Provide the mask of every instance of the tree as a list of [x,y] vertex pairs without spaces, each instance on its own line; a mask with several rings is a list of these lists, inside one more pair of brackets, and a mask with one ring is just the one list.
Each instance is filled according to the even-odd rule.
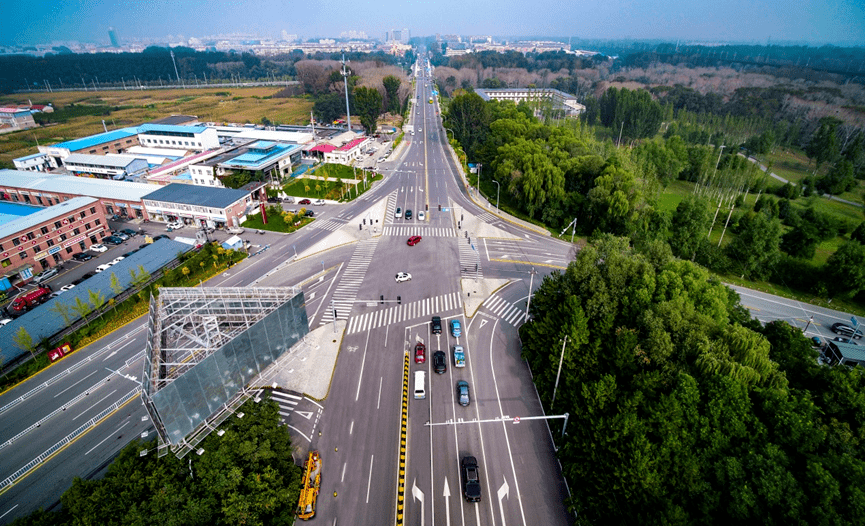
[[111,272],[110,279],[110,287],[115,295],[119,295],[123,290],[123,288],[119,281],[119,280],[114,272]]
[[690,194],[678,205],[672,219],[669,243],[674,254],[680,258],[693,260],[699,246],[704,243],[710,226],[712,214],[709,204],[706,200]]
[[834,194],[839,194],[847,191],[855,187],[856,183],[853,172],[853,164],[847,160],[840,160],[833,165],[825,176],[816,177],[815,187],[823,193]]
[[343,95],[336,93],[321,94],[316,98],[313,107],[313,113],[319,123],[330,123],[338,119],[346,113],[345,101]]
[[81,317],[88,323],[87,317],[92,310],[92,308],[89,303],[82,301],[79,297],[75,297],[75,304],[71,308]]
[[828,258],[825,268],[827,288],[832,294],[854,296],[865,288],[865,247],[856,240],[852,240],[843,244]]
[[54,304],[48,309],[62,317],[66,326],[69,326],[71,322],[71,318],[70,307],[69,305],[58,300],[55,300]]
[[815,173],[823,163],[832,163],[839,157],[840,153],[837,138],[837,127],[842,122],[833,117],[825,117],[820,120],[820,126],[814,134],[805,149],[806,155],[815,161]]
[[401,102],[399,98],[399,90],[401,83],[400,79],[397,76],[389,75],[382,79],[383,86],[386,94],[386,107],[388,112],[399,115],[401,106]]
[[464,149],[469,159],[473,162],[476,158],[480,147],[485,142],[490,130],[492,119],[490,107],[480,96],[473,92],[455,96],[449,104],[445,118],[445,127],[452,130],[454,137]]
[[32,337],[26,329],[26,328],[21,325],[13,336],[13,341],[16,346],[22,350],[30,353],[32,358],[35,358],[34,349],[35,351],[35,344]]
[[740,222],[740,231],[736,237],[727,247],[726,251],[740,273],[749,277],[759,279],[768,275],[771,265],[778,258],[781,235],[780,221],[762,212],[749,212]]
[[366,130],[368,134],[373,134],[377,128],[377,121],[382,109],[382,94],[376,89],[363,87],[359,87],[354,89],[355,103],[355,112],[359,117],[362,125]]

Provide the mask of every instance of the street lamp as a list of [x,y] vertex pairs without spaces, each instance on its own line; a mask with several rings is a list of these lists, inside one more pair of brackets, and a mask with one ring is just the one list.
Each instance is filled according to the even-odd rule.
[[500,187],[500,183],[496,180],[491,181],[494,182],[497,186],[497,201],[496,208],[498,211],[499,205],[499,199]]
[[447,133],[448,131],[452,134],[451,135],[452,140],[455,140],[455,133],[450,129],[446,127],[443,128],[446,130]]

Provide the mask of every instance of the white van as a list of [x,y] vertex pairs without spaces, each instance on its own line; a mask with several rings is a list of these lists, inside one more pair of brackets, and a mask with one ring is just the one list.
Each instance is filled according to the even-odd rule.
[[414,399],[425,399],[426,395],[425,390],[425,371],[417,371],[414,373],[415,377],[415,382]]

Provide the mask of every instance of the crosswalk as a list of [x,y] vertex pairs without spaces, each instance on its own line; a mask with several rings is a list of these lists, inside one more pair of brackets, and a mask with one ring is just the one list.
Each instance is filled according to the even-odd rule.
[[309,226],[309,228],[314,229],[326,230],[331,231],[335,231],[345,225],[348,221],[344,219],[340,218],[328,218],[330,219],[313,221]]
[[495,216],[488,212],[484,211],[477,215],[475,217],[481,221],[489,224],[495,221],[499,220],[499,218]]
[[517,326],[524,321],[525,315],[525,311],[515,305],[508,302],[500,296],[494,294],[482,303],[483,306],[495,316],[512,325]]
[[[379,237],[371,239],[359,241],[351,258],[333,294],[333,306],[337,313],[337,319],[348,319],[359,289],[362,284],[378,242]],[[319,325],[324,325],[333,321],[333,310],[328,306]]]
[[452,311],[462,309],[462,301],[458,292],[447,294],[414,302],[397,305],[362,314],[351,318],[348,323],[346,334],[366,331],[396,323],[400,323],[410,320],[437,315],[443,316]]
[[415,235],[420,235],[424,237],[455,237],[456,233],[452,228],[428,227],[421,224],[413,226],[387,226],[383,228],[383,236],[407,237]]
[[460,273],[462,277],[483,279],[483,270],[481,267],[481,262],[477,247],[470,244],[468,239],[460,239],[458,242],[458,250]]

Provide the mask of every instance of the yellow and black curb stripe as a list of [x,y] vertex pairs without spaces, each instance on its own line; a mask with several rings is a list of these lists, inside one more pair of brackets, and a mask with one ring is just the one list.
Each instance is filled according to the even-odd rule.
[[400,433],[399,462],[399,469],[397,485],[396,520],[397,526],[402,526],[404,523],[405,487],[407,439],[408,411],[410,379],[410,367],[409,352],[404,352],[404,363]]

